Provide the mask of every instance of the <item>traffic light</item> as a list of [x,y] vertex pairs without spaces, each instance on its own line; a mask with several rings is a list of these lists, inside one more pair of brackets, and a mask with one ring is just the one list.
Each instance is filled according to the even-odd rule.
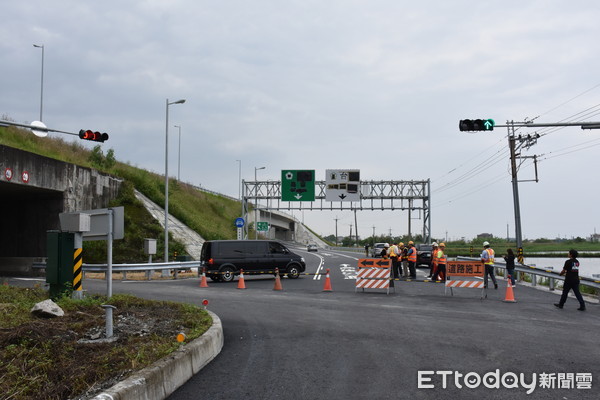
[[469,119],[459,120],[459,127],[460,131],[492,131],[494,127],[495,123],[493,119],[477,119],[473,120]]
[[93,132],[95,131],[87,130],[81,130],[80,129],[79,134],[80,139],[102,142],[108,140],[109,136],[107,133]]

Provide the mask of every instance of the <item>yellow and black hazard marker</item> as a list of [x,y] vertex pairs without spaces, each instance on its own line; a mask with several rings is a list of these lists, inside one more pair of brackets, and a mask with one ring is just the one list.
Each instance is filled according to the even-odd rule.
[[75,248],[74,251],[73,277],[73,291],[81,291],[82,289],[82,248]]

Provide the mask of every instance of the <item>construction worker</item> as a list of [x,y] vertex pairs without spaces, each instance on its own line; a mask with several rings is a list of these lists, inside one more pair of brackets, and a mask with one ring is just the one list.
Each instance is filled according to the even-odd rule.
[[395,279],[399,278],[399,266],[400,268],[399,256],[400,252],[398,247],[395,243],[391,243],[393,244],[389,247],[388,254],[392,262],[393,279]]
[[484,288],[488,288],[488,275],[491,277],[494,284],[495,289],[498,289],[498,285],[494,273],[494,257],[495,253],[493,249],[490,247],[490,243],[484,240],[483,245],[484,249],[481,255],[481,260],[485,267],[484,280]]
[[417,254],[417,250],[415,246],[413,241],[408,241],[409,248],[407,253],[408,267],[410,274],[410,278],[412,279],[416,279],[416,272]]
[[408,264],[407,257],[407,253],[408,249],[407,248],[404,244],[403,242],[400,242],[398,246],[399,246],[400,255],[400,260],[402,268],[402,275],[404,278],[408,278],[409,276]]
[[431,259],[430,271],[429,272],[428,278],[433,278],[437,273],[437,254],[438,246],[437,242],[433,242],[432,244]]
[[437,259],[437,272],[432,279],[437,280],[441,280],[441,281],[445,280],[446,275],[446,271],[447,257],[445,253],[445,243],[440,243],[439,246],[436,257]]
[[380,254],[383,259],[388,259],[388,256],[389,244],[386,243],[384,246],[384,248],[382,249]]

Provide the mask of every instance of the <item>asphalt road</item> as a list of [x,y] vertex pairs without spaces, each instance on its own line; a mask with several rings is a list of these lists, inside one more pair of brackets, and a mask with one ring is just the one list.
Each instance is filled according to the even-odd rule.
[[[304,253],[311,274],[319,268],[331,268],[332,292],[322,292],[325,277],[308,275],[296,280],[282,279],[283,291],[273,291],[274,279],[270,276],[246,277],[246,290],[239,290],[236,283],[209,283],[210,288],[200,288],[198,279],[140,282],[113,282],[113,293],[128,293],[155,299],[182,301],[200,304],[204,298],[209,300],[208,308],[220,316],[224,327],[225,347],[218,357],[169,397],[170,400],[199,399],[478,399],[600,399],[600,350],[598,340],[600,325],[600,306],[590,303],[586,312],[577,312],[578,302],[570,297],[562,311],[551,305],[559,300],[557,294],[520,286],[514,289],[517,303],[504,303],[506,284],[503,280],[498,290],[489,290],[487,299],[481,300],[479,289],[456,289],[453,296],[445,295],[443,284],[416,282],[395,282],[395,293],[386,294],[386,290],[369,290],[356,293],[351,273],[359,256],[322,250],[317,253]],[[102,292],[105,282],[89,280],[83,283],[87,290]],[[557,387],[571,384],[575,388],[562,390]],[[421,269],[418,274],[423,277],[426,271]]]

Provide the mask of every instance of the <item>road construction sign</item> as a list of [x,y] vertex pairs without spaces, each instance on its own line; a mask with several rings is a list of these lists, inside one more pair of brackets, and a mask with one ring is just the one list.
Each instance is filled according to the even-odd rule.
[[386,289],[388,295],[389,293],[391,272],[391,267],[392,265],[391,260],[377,259],[359,259],[357,267],[358,271],[356,280],[355,293],[358,288],[362,288],[363,293],[365,288],[370,289]]
[[[480,261],[448,261],[446,270],[445,293],[446,294],[449,287],[452,296],[453,294],[453,288],[471,288],[482,289],[481,298],[488,297],[485,291],[484,282],[480,279],[484,278],[485,270],[484,264]],[[459,280],[454,278],[459,277]]]
[[483,263],[479,261],[449,261],[447,264],[447,275],[450,276],[473,277],[481,277],[483,278],[485,270]]

